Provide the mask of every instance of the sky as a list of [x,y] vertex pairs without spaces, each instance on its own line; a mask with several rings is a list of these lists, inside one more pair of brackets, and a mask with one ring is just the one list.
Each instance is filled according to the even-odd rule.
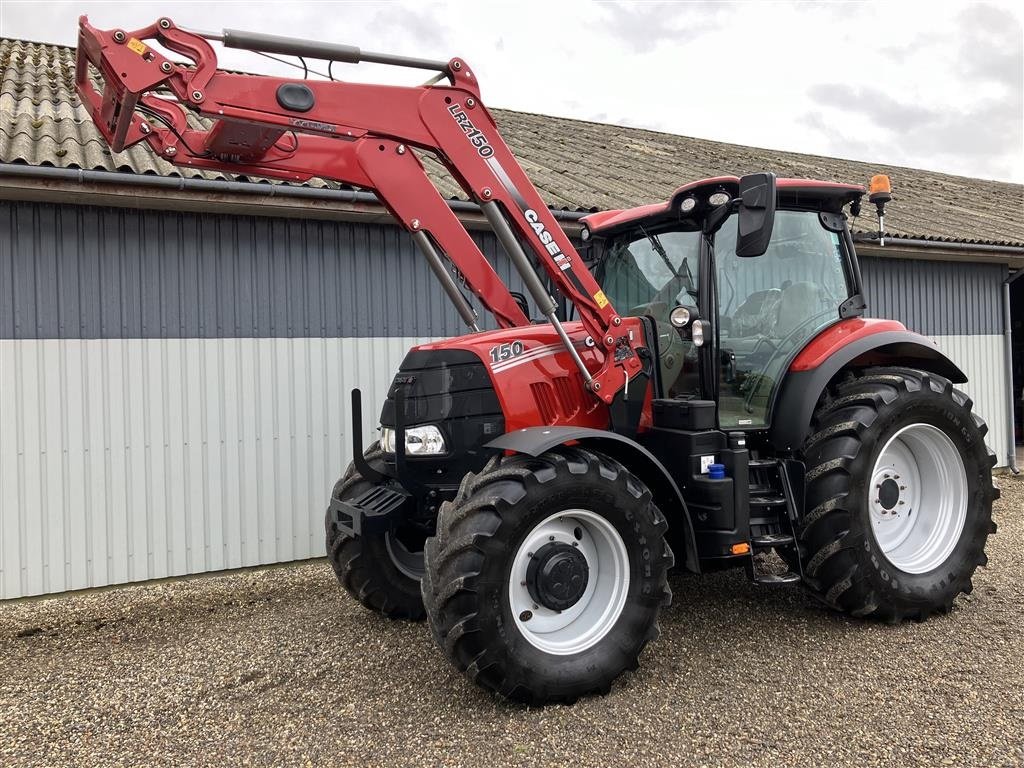
[[[816,154],[1007,181],[1024,181],[1024,3],[982,2],[550,2],[355,2],[188,0],[101,2],[0,0],[0,36],[74,45],[79,14],[101,28],[141,29],[166,12],[181,27],[218,32],[224,27],[356,45],[366,50],[442,59],[461,56],[475,69],[487,106],[645,128],[744,145]],[[357,81],[416,83],[426,78],[418,71],[369,65],[333,65],[334,76]],[[223,67],[291,76],[297,71],[251,53],[220,49]]]

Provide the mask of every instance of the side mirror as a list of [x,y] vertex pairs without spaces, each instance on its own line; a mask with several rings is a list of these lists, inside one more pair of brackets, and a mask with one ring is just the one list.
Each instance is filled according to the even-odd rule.
[[766,172],[742,176],[739,183],[739,202],[738,227],[736,243],[736,255],[740,257],[756,257],[764,254],[768,247],[773,229],[776,206],[776,178],[774,174]]

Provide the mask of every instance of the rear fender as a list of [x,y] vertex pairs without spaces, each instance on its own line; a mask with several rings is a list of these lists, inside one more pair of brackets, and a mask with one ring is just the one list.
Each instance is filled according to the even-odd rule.
[[700,567],[692,521],[681,492],[671,474],[653,454],[634,440],[619,434],[603,430],[570,426],[558,427],[528,427],[507,433],[486,444],[487,448],[525,454],[536,457],[555,447],[575,442],[618,461],[649,488],[656,503],[669,520],[670,526],[682,525],[685,543],[684,564],[689,571],[700,573]]
[[968,381],[962,370],[938,349],[934,342],[922,335],[904,329],[882,331],[855,339],[811,361],[800,366],[801,355],[794,361],[786,375],[772,409],[770,435],[773,446],[780,451],[799,450],[810,433],[813,414],[819,400],[831,381],[845,369],[872,366],[903,366],[939,374],[956,384]]

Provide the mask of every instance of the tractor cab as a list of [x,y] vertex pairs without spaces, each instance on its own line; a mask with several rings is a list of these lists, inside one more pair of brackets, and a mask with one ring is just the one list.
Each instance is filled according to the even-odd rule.
[[661,397],[701,399],[718,402],[718,427],[724,430],[755,430],[768,428],[779,382],[792,359],[822,330],[863,310],[859,270],[843,211],[847,204],[858,204],[863,187],[786,179],[777,181],[769,174],[758,174],[752,185],[760,198],[747,207],[739,178],[722,177],[680,187],[667,203],[623,211],[600,212],[584,219],[586,237],[596,258],[595,274],[609,300],[625,314],[651,318],[657,330],[657,378]]

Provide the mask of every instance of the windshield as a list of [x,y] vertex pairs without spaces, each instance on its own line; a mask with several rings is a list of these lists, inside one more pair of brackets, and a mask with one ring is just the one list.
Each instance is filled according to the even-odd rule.
[[643,233],[636,239],[613,242],[603,260],[601,276],[602,288],[615,307],[629,316],[651,314],[651,304],[668,304],[668,310],[678,304],[697,305],[697,280],[700,234],[696,232]]
[[714,246],[719,306],[718,322],[721,350],[719,419],[721,428],[765,426],[771,396],[789,358],[825,327],[839,319],[839,307],[850,295],[845,272],[845,252],[841,236],[824,228],[816,212],[777,211],[769,249],[760,257],[742,258],[735,255],[736,227],[729,222],[716,234]]
[[605,294],[617,310],[628,316],[650,316],[655,320],[658,336],[660,374],[666,396],[698,395],[697,354],[695,346],[669,323],[669,312],[677,305],[698,306],[700,233],[675,231],[657,233],[641,230],[640,234],[611,243],[597,271],[597,277]]

